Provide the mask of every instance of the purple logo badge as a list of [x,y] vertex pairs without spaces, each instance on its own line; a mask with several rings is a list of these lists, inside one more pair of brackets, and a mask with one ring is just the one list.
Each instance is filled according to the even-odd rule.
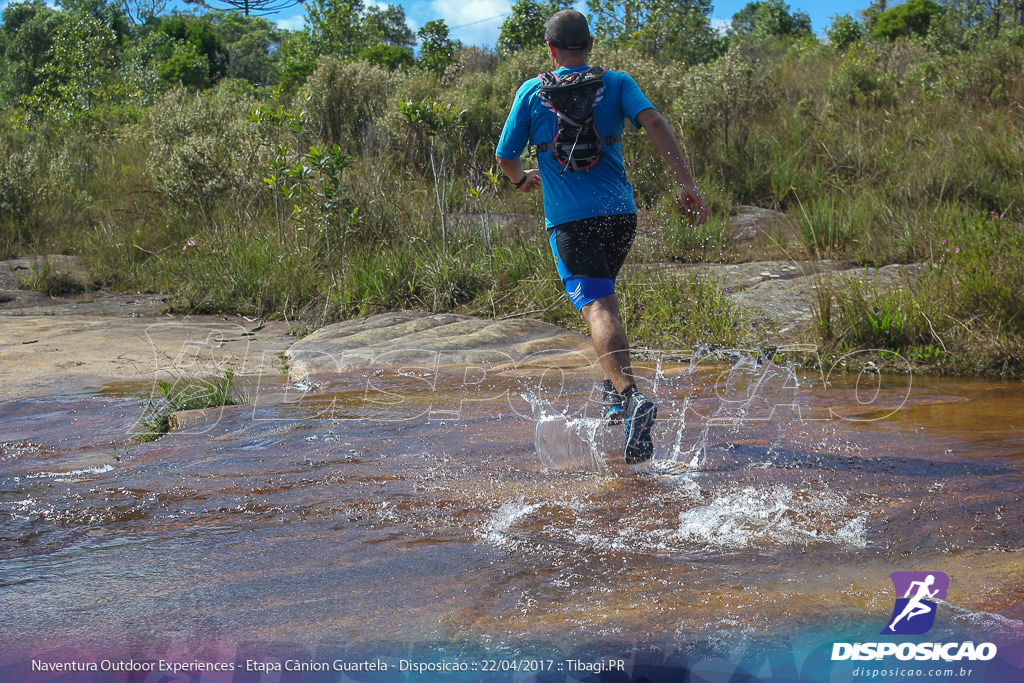
[[917,635],[925,633],[933,627],[937,608],[936,601],[946,600],[950,581],[949,576],[942,572],[894,572],[890,576],[895,588],[896,598],[892,615],[887,626],[881,633],[888,635]]

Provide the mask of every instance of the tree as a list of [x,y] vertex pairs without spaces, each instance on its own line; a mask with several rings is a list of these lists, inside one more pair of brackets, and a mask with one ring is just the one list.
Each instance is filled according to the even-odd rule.
[[832,17],[832,22],[827,32],[829,43],[838,50],[845,51],[852,45],[863,38],[866,32],[863,25],[855,20],[848,14],[842,14]]
[[587,7],[590,13],[590,24],[592,33],[601,44],[613,46],[619,46],[627,43],[646,22],[648,17],[648,9],[651,3],[644,0],[587,0]]
[[546,25],[550,14],[546,14],[540,3],[535,0],[516,0],[512,7],[511,12],[502,25],[497,44],[498,50],[506,56],[527,48],[538,47],[543,44]]
[[169,85],[178,84],[194,89],[203,89],[211,86],[211,72],[210,63],[206,56],[201,53],[194,44],[180,40],[169,40],[161,52],[162,60],[156,64],[156,72],[161,81]]
[[310,44],[315,52],[321,55],[334,54],[342,56],[353,56],[366,45],[363,29],[362,19],[365,10],[363,0],[311,0],[306,6],[306,26]]
[[[960,42],[966,43],[963,47],[969,47],[981,37],[996,38],[1003,30],[1016,26],[1024,26],[1024,0],[945,0],[942,4],[945,9],[941,23],[950,37],[957,36]],[[935,25],[931,24],[929,31],[934,30]]]
[[48,60],[41,71],[40,83],[23,100],[27,107],[61,121],[68,121],[112,97],[111,89],[115,76],[113,68],[118,40],[117,33],[95,17],[83,13],[74,15],[58,27],[54,35]]
[[136,24],[145,24],[153,22],[160,16],[164,14],[169,0],[121,0],[120,5],[126,16]]
[[448,27],[443,19],[436,19],[425,24],[418,32],[421,42],[419,63],[426,69],[440,73],[444,71],[447,66],[455,61],[456,52],[461,48],[461,42],[451,39]]
[[276,56],[279,64],[280,84],[283,91],[291,93],[296,92],[316,69],[318,55],[306,31],[285,31],[282,37],[281,45]]
[[763,39],[769,36],[789,36],[796,37],[810,34],[812,30],[809,14],[801,11],[791,12],[789,6],[780,0],[756,0],[749,3],[739,12],[734,15],[729,33],[735,37],[750,37],[756,39]]
[[871,4],[865,9],[860,11],[866,29],[870,32],[873,28],[879,15],[887,10],[888,6],[887,0],[872,0]]
[[[176,82],[175,74],[180,71],[192,82],[187,84],[196,87],[206,87],[227,75],[228,63],[228,51],[227,46],[208,21],[193,17],[172,17],[162,22],[155,31],[174,40],[158,51],[158,57],[175,62],[174,66],[165,68],[161,78],[167,82]],[[209,65],[208,77],[204,82],[196,80],[200,67],[195,60],[198,55],[204,57]],[[191,48],[176,44],[187,43]]]
[[58,0],[58,5],[71,15],[88,15],[112,30],[119,42],[128,36],[130,32],[130,21],[124,10],[122,2],[109,2],[105,0]]
[[276,25],[264,18],[255,16],[245,16],[238,12],[220,12],[204,15],[210,19],[213,30],[226,44],[229,58],[228,77],[244,79],[255,85],[267,85],[278,81],[278,61],[283,33]]
[[921,37],[927,35],[933,19],[942,14],[942,9],[935,0],[907,0],[907,2],[896,6],[879,14],[870,33],[875,37],[893,40],[900,37],[906,37],[914,35]]
[[50,59],[50,52],[57,29],[68,19],[66,14],[48,7],[42,0],[31,1],[8,5],[3,11],[0,28],[5,66],[1,91],[10,100],[29,93],[41,83],[43,68]]
[[240,11],[245,16],[265,16],[277,13],[283,10],[303,3],[305,0],[183,0],[187,4],[191,4],[214,10]]
[[413,31],[409,28],[404,10],[401,5],[387,5],[384,9],[376,6],[370,7],[362,18],[362,32],[366,45],[370,46],[377,45],[394,46],[406,48],[415,47],[416,37]]
[[648,3],[648,18],[629,42],[642,50],[645,55],[662,62],[682,62],[689,65],[701,64],[712,60],[724,53],[728,43],[712,28],[709,16],[712,6],[708,0],[695,0],[688,5],[668,0],[654,0]]
[[588,0],[587,7],[591,14],[591,27],[597,41],[603,45],[620,46],[635,46],[648,55],[661,61],[682,61],[692,64],[707,61],[719,55],[724,48],[707,18],[712,8],[710,0],[685,0],[678,2],[667,0]]

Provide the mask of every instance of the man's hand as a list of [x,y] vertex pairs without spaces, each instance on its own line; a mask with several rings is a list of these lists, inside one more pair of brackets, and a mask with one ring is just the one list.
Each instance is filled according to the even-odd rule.
[[691,218],[696,227],[705,223],[709,215],[709,210],[695,182],[672,129],[662,115],[655,108],[648,108],[636,115],[636,122],[647,131],[649,139],[671,168],[681,184],[680,203],[685,215]]
[[532,169],[525,172],[525,182],[517,189],[521,192],[528,193],[542,186],[540,171],[536,169]]
[[514,184],[520,181],[524,181],[517,189],[521,192],[528,193],[536,189],[541,187],[541,177],[538,169],[524,170],[521,159],[505,159],[500,157],[496,157],[496,161],[500,169],[509,179]]
[[701,226],[706,222],[709,216],[709,208],[695,184],[684,184],[680,194],[680,204],[686,216],[690,217],[693,222],[694,226]]

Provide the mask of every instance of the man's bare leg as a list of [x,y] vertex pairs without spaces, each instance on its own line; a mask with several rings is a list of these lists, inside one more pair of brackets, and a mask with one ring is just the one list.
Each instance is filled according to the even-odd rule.
[[617,295],[613,294],[585,305],[581,310],[588,327],[603,370],[624,400],[624,419],[626,433],[624,456],[627,464],[637,464],[648,460],[653,456],[654,448],[650,435],[650,430],[657,416],[657,409],[653,403],[636,390],[630,359],[629,347],[622,323]]
[[619,304],[616,294],[612,294],[585,305],[581,311],[587,325],[605,377],[611,380],[616,389],[620,394],[634,383],[628,343],[621,320]]

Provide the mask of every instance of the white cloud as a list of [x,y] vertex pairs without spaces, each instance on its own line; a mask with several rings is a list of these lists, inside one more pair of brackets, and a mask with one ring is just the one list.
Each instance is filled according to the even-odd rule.
[[298,14],[288,17],[278,17],[275,22],[278,28],[285,30],[299,30],[305,27],[305,14]]
[[500,33],[500,28],[511,8],[512,3],[508,0],[476,0],[469,2],[462,0],[431,0],[425,10],[434,15],[418,23],[422,24],[434,18],[443,18],[450,29],[452,37],[462,41],[465,45],[481,45],[494,46]]

